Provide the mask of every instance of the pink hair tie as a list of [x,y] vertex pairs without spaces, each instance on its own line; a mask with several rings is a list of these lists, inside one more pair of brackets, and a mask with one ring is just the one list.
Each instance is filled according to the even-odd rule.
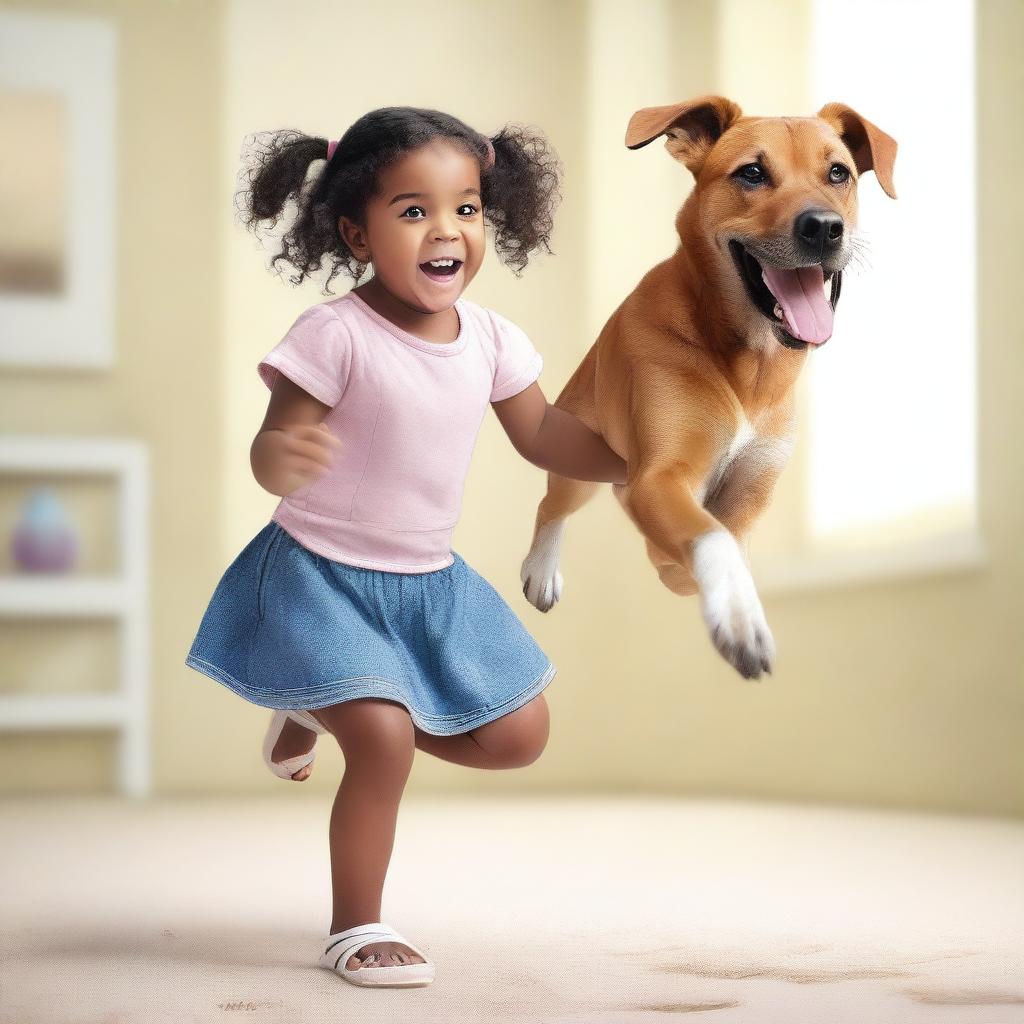
[[494,166],[495,160],[495,153],[493,145],[490,139],[485,137],[485,141],[487,153],[484,169],[489,169]]
[[327,151],[327,160],[330,161],[336,149],[338,144],[338,140],[333,141],[329,141]]

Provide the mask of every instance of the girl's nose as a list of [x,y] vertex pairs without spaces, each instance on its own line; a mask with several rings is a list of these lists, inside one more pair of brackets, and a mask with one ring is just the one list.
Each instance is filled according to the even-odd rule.
[[452,222],[444,221],[440,221],[435,224],[433,235],[434,239],[438,241],[455,241],[459,236],[459,232],[458,227]]

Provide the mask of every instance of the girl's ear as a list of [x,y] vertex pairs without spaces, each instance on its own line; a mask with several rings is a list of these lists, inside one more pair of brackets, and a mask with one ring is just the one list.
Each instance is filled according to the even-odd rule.
[[364,263],[370,262],[371,258],[366,233],[363,228],[347,217],[341,216],[338,222],[338,228],[342,238],[356,259]]

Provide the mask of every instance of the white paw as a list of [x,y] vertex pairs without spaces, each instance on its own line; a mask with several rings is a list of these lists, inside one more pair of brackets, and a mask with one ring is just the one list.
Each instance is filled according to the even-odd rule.
[[558,569],[560,544],[565,520],[549,522],[539,530],[533,545],[522,565],[520,574],[523,585],[523,592],[529,602],[543,612],[548,612],[561,597],[564,579]]
[[699,587],[703,616],[715,647],[730,664],[745,678],[759,679],[763,671],[771,674],[776,649],[753,580],[734,537],[727,530],[713,530],[698,537],[693,543],[693,574]]

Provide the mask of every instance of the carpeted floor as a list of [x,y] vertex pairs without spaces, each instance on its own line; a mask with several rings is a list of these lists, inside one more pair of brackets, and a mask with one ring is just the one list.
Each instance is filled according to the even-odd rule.
[[781,805],[663,799],[410,799],[403,805],[382,917],[430,954],[438,977],[427,989],[363,991],[314,965],[329,922],[328,799],[296,793],[294,798],[241,801],[8,800],[0,803],[0,1021],[9,1024],[154,1024],[158,1022],[344,1022],[628,1024],[678,1019],[733,1024],[1015,1024],[1024,1021],[1024,823]]

